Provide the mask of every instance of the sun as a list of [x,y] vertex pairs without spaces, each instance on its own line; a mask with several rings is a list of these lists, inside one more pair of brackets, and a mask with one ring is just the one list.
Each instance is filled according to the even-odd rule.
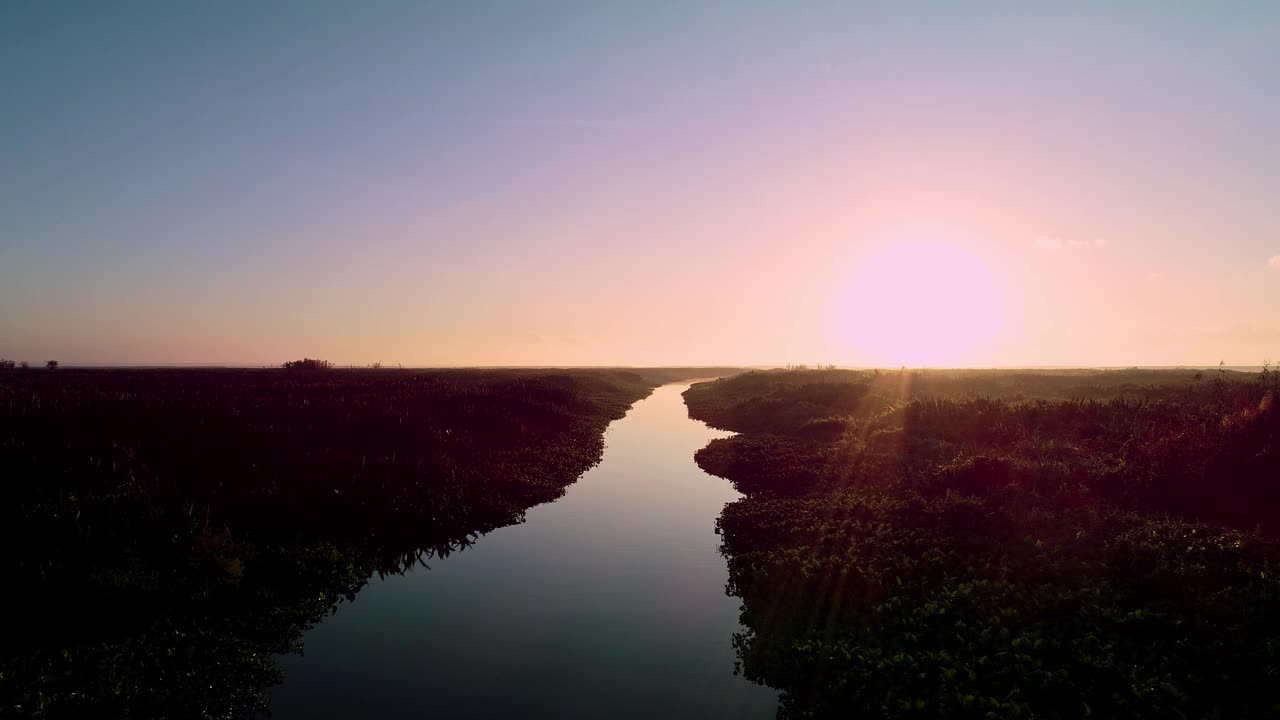
[[847,340],[860,359],[858,364],[889,366],[933,367],[960,366],[976,361],[975,354],[994,339],[1002,326],[1005,312],[999,280],[992,266],[981,257],[957,245],[940,242],[905,242],[886,247],[859,263],[852,278],[844,323]]

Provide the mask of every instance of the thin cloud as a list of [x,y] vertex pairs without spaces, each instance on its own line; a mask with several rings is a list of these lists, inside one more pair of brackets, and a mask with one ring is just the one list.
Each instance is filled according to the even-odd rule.
[[1275,269],[1280,269],[1280,255],[1277,255],[1270,257],[1267,263],[1268,267]]

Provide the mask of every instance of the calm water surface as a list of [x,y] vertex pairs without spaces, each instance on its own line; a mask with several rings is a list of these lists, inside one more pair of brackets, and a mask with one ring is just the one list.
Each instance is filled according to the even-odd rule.
[[487,534],[473,547],[404,576],[372,581],[354,600],[305,636],[305,656],[285,656],[286,680],[272,695],[275,718],[415,717],[488,718],[497,717],[772,718],[777,705],[776,692],[733,676],[732,634],[738,630],[738,599],[725,596],[726,568],[713,524],[725,504],[739,496],[726,481],[705,474],[693,463],[693,453],[720,433],[688,418],[681,394],[687,384],[663,386],[608,428],[603,463],[589,471],[556,502],[530,509],[526,523]]

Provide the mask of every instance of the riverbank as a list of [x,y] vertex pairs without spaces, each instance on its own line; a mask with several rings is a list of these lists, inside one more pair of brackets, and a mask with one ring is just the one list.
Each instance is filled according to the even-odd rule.
[[26,716],[63,716],[91,710],[98,715],[185,716],[230,717],[255,711],[281,676],[273,655],[295,649],[303,632],[361,589],[371,574],[392,572],[454,552],[494,529],[521,521],[528,507],[553,500],[601,457],[605,427],[679,369],[662,369],[652,379],[639,371],[596,370],[376,371],[344,370],[298,373],[275,370],[65,370],[6,371],[0,380],[0,531],[9,554],[10,593],[0,680],[0,706]]
[[739,652],[747,677],[782,689],[782,716],[797,717],[1266,717],[1280,701],[1276,572],[1280,422],[1275,375],[1130,372],[1075,373],[775,371],[751,373],[692,387],[685,395],[691,416],[742,434],[712,441],[696,455],[702,468],[733,481],[748,497],[727,507],[720,522],[733,592],[745,602]]

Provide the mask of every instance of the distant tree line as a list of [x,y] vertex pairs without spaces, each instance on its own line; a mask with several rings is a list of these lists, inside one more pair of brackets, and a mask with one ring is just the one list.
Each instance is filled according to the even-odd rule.
[[[29,363],[26,361],[15,362],[14,360],[4,359],[0,359],[0,370],[5,370],[20,369],[24,370],[29,369]],[[58,366],[58,362],[54,360],[49,360],[46,364],[47,369],[56,369]]]
[[[282,364],[282,367],[287,370],[302,371],[315,371],[332,369],[336,367],[331,361],[307,358],[299,360],[288,361]],[[383,366],[382,362],[378,361],[362,367],[366,367],[369,369],[381,369]],[[349,369],[356,369],[357,365],[349,365]],[[399,368],[403,369],[402,363]]]

